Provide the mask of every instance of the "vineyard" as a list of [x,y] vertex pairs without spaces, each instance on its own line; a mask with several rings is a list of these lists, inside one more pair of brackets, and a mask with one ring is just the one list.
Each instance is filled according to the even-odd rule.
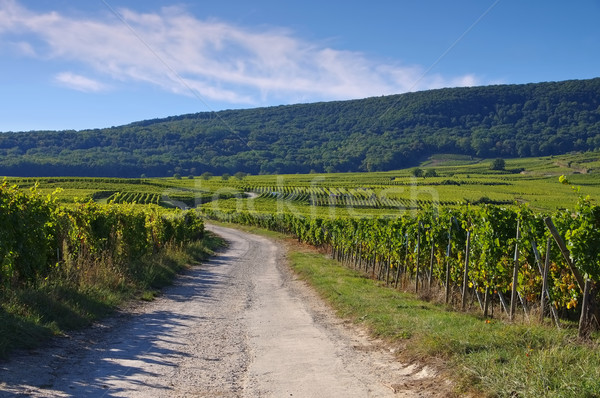
[[111,263],[124,278],[139,271],[135,267],[144,266],[138,260],[144,256],[158,252],[169,243],[179,244],[200,238],[203,233],[203,222],[195,212],[177,213],[168,213],[156,206],[148,206],[144,208],[118,205],[99,205],[93,202],[87,202],[68,207],[60,206],[52,196],[45,197],[35,192],[25,192],[5,182],[0,186],[0,258],[0,289],[7,289],[43,281],[51,272],[83,272],[81,264],[92,264],[100,260]]
[[[407,198],[402,197],[397,190],[388,188],[384,185],[376,185],[368,187],[321,187],[287,186],[283,187],[271,186],[244,186],[244,191],[257,193],[261,199],[269,199],[282,200],[310,206],[315,206],[380,209],[397,209],[414,210],[430,205],[442,205],[446,206],[457,205],[459,201],[445,201],[437,199]],[[513,202],[507,201],[495,201],[494,204],[509,204]],[[486,203],[493,202],[489,199]]]
[[[580,313],[587,279],[594,286],[600,282],[600,207],[592,204],[589,198],[581,198],[573,212],[568,210],[558,211],[549,216],[533,212],[526,207],[508,208],[489,205],[477,206],[425,208],[416,213],[392,218],[310,218],[287,213],[269,214],[245,212],[223,212],[205,209],[206,216],[224,221],[258,226],[294,235],[301,241],[319,247],[327,248],[333,257],[350,267],[361,270],[391,286],[423,291],[436,286],[444,288],[446,301],[460,308],[477,305],[484,315],[504,313],[512,320],[518,306],[527,319],[537,313],[550,315],[556,325],[560,325],[561,319],[576,319]],[[561,250],[547,224],[554,225],[566,239],[566,247]],[[567,247],[570,254],[563,255]]]
[[506,160],[506,171],[490,171],[491,160],[442,156],[424,164],[423,169],[432,177],[415,177],[412,169],[391,172],[244,176],[240,178],[215,176],[188,178],[78,178],[57,177],[35,178],[8,178],[9,183],[27,189],[38,183],[38,192],[44,195],[54,193],[59,203],[68,204],[92,199],[100,203],[108,203],[110,195],[119,194],[118,202],[156,203],[156,198],[160,195],[159,204],[166,207],[190,207],[202,206],[227,210],[259,210],[267,213],[276,211],[278,203],[284,202],[305,215],[329,215],[334,207],[338,216],[352,215],[369,216],[399,215],[402,211],[411,210],[430,205],[459,206],[466,204],[492,204],[511,206],[514,202],[527,203],[536,211],[550,212],[574,202],[574,196],[568,186],[557,186],[556,179],[565,173],[574,184],[584,186],[587,193],[595,197],[600,196],[600,180],[595,170],[600,169],[600,157],[596,152],[552,157]]
[[107,198],[108,203],[125,204],[153,204],[158,205],[160,204],[161,196],[155,193],[139,192],[115,192]]
[[416,208],[420,204],[416,201],[399,199],[391,199],[384,197],[377,196],[373,191],[366,188],[351,188],[347,189],[342,187],[338,188],[334,187],[329,188],[321,187],[297,187],[289,186],[284,188],[272,187],[257,187],[249,188],[248,190],[260,194],[259,198],[268,199],[273,199],[289,201],[301,203],[313,206],[335,206],[359,208]]
[[[472,161],[468,165],[436,166],[437,177],[414,178],[409,170],[380,173],[349,173],[330,175],[305,175],[145,179],[60,178],[30,179],[7,179],[0,187],[0,294],[4,301],[0,310],[0,332],[13,336],[27,334],[13,332],[13,314],[26,313],[37,321],[46,319],[36,311],[48,301],[59,307],[66,301],[61,285],[32,306],[30,296],[46,291],[60,280],[87,293],[102,280],[108,287],[95,295],[103,297],[132,285],[136,291],[144,288],[145,273],[156,274],[158,267],[153,261],[172,248],[185,246],[203,234],[203,218],[259,227],[284,233],[320,249],[348,269],[358,271],[357,286],[372,278],[375,292],[369,299],[378,304],[384,296],[399,297],[381,311],[362,309],[364,297],[357,294],[357,317],[385,318],[410,299],[401,289],[442,305],[419,302],[408,310],[415,318],[426,318],[424,312],[452,313],[455,328],[437,319],[423,322],[440,323],[439,329],[456,331],[449,337],[431,337],[426,347],[443,345],[442,358],[453,348],[469,357],[464,368],[475,369],[478,384],[491,381],[486,365],[470,366],[477,357],[497,373],[493,382],[504,386],[506,377],[526,383],[554,371],[555,383],[563,383],[564,368],[575,368],[591,352],[585,347],[598,339],[600,264],[600,207],[590,198],[600,196],[599,157],[589,155],[507,163],[518,172],[491,173],[488,165]],[[577,386],[579,374],[584,374],[589,386],[575,387],[574,391],[599,391],[595,355],[569,383]],[[508,356],[499,340],[514,333],[538,336],[520,340]],[[575,360],[552,356],[559,345],[584,353]],[[380,326],[383,334],[409,336],[402,323],[395,327]],[[475,324],[473,331],[461,330],[460,316]],[[471,338],[485,333],[482,324],[496,331],[492,337]],[[585,344],[574,344],[574,330],[578,327]],[[557,183],[562,171],[570,171],[567,184]],[[531,357],[536,356],[536,373],[527,368]],[[546,350],[546,336],[553,336],[552,350]],[[530,396],[544,396],[546,384]],[[72,301],[76,309],[80,304],[80,290]],[[24,303],[15,310],[9,307],[18,299]],[[0,339],[0,357],[6,346]],[[463,309],[476,316],[457,314]],[[570,183],[582,187],[576,193]],[[432,347],[430,356],[440,355]],[[509,327],[501,320],[514,321]],[[142,277],[142,285],[132,282]],[[414,330],[414,336],[427,334]],[[562,391],[560,384],[551,391]],[[31,288],[35,293],[20,293]]]
[[[459,307],[469,306],[489,315],[502,313],[513,318],[517,307],[524,317],[530,318],[541,312],[552,317],[554,323],[578,319],[584,300],[585,281],[589,278],[592,296],[600,279],[597,238],[598,208],[590,199],[581,198],[574,210],[567,210],[565,204],[574,202],[576,197],[569,185],[557,184],[557,173],[569,171],[569,179],[594,195],[600,193],[600,182],[594,168],[600,161],[597,153],[508,161],[505,172],[490,171],[489,162],[470,159],[451,159],[449,165],[434,159],[436,170],[426,178],[413,176],[411,169],[392,172],[307,175],[140,179],[78,178],[10,179],[3,184],[4,208],[19,198],[32,215],[4,212],[4,225],[19,225],[2,231],[2,267],[0,275],[3,284],[21,283],[45,277],[56,265],[73,264],[78,255],[91,256],[100,252],[116,256],[114,263],[124,264],[131,258],[157,250],[167,240],[177,240],[175,231],[183,218],[196,224],[196,211],[177,216],[163,208],[196,208],[207,217],[244,224],[257,225],[295,235],[302,241],[328,249],[333,257],[382,281],[387,285],[422,292],[438,289],[444,292],[444,300]],[[34,196],[10,186],[8,182],[19,185],[22,190],[39,185]],[[559,231],[553,237],[546,222],[547,217]],[[166,231],[175,235],[158,239]],[[564,239],[564,247],[560,248],[557,242]],[[547,266],[547,283],[543,278]]]

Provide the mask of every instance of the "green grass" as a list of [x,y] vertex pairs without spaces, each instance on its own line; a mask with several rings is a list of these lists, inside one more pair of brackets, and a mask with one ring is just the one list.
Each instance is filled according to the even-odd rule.
[[151,300],[159,294],[161,288],[170,284],[178,272],[205,259],[224,243],[221,239],[207,232],[203,241],[193,242],[184,247],[171,247],[158,254],[143,259],[145,272],[137,276],[136,280],[125,283],[118,276],[111,273],[110,265],[94,265],[103,269],[92,276],[88,275],[75,281],[58,272],[39,285],[7,291],[0,291],[0,357],[5,357],[13,350],[19,348],[33,348],[38,346],[51,336],[62,334],[70,330],[79,329],[109,314],[118,306],[131,299]]
[[403,360],[425,363],[441,358],[446,364],[445,371],[455,381],[458,395],[474,391],[479,396],[504,397],[600,397],[600,351],[598,347],[578,343],[575,339],[576,330],[557,330],[550,327],[537,325],[509,324],[496,320],[489,321],[475,315],[453,312],[444,306],[422,301],[412,295],[388,288],[317,253],[294,251],[290,253],[290,265],[301,277],[309,282],[336,310],[338,314],[368,328],[372,334],[401,347],[400,354]]

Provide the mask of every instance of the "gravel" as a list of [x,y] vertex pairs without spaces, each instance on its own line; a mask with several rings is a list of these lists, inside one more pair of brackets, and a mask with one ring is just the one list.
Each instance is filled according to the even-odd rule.
[[153,302],[136,304],[82,332],[53,340],[49,345],[37,350],[16,353],[10,360],[0,362],[0,397],[28,396],[33,397],[357,397],[418,397],[445,396],[450,385],[427,367],[400,364],[390,351],[358,329],[337,318],[303,282],[296,279],[286,265],[284,247],[268,239],[223,227],[207,226],[228,241],[229,246],[211,260],[184,273]]

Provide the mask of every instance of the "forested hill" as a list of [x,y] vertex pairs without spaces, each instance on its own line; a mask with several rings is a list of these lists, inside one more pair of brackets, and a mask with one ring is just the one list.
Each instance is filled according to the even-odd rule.
[[258,173],[278,173],[388,170],[413,166],[431,154],[440,153],[466,154],[481,157],[521,157],[560,154],[576,150],[600,149],[600,78],[596,79],[519,85],[501,85],[466,88],[451,88],[355,100],[200,113],[139,122],[113,128],[79,131],[0,133],[0,175],[41,176],[113,176],[128,177],[200,174],[207,171],[216,174],[241,172]]

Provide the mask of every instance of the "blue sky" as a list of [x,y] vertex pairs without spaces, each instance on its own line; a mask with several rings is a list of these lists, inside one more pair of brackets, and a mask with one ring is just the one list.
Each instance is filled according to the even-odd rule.
[[445,87],[584,79],[600,76],[600,1],[584,0],[573,3],[561,1],[472,0],[390,1],[255,1],[53,0],[0,0],[0,131],[14,131],[101,128],[142,120],[197,112],[322,101],[352,99]]

